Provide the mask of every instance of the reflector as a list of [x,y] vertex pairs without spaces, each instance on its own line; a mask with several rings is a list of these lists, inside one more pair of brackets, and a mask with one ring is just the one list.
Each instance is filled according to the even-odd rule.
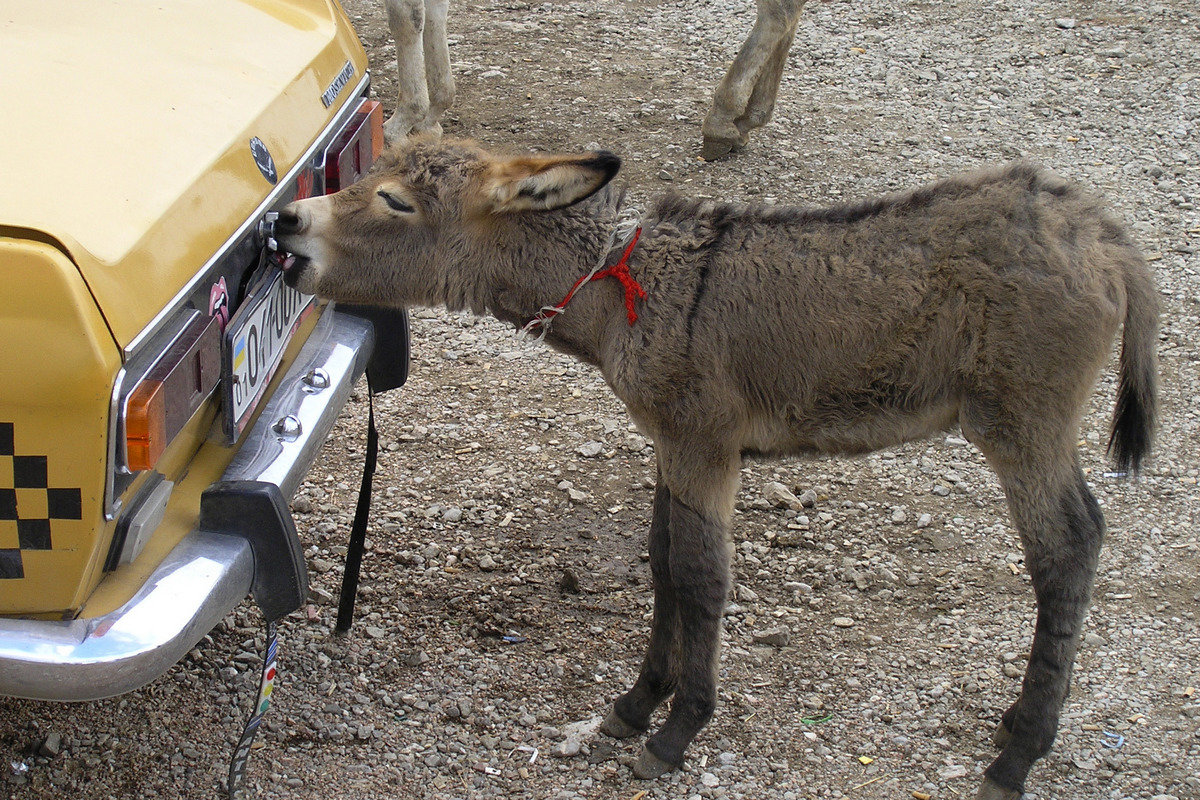
[[328,195],[352,184],[368,171],[383,149],[383,114],[381,105],[378,101],[365,100],[342,132],[324,152],[325,191]]

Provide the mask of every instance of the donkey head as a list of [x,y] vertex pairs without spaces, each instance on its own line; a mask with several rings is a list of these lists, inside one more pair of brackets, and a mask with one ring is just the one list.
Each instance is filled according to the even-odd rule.
[[276,230],[280,247],[292,256],[285,261],[285,281],[301,291],[339,301],[388,306],[466,304],[464,289],[453,284],[464,281],[463,270],[484,270],[506,239],[528,245],[522,223],[532,216],[564,209],[592,195],[611,180],[621,165],[617,157],[604,151],[575,156],[498,157],[469,142],[417,138],[404,142],[387,152],[359,182],[334,194],[294,202],[280,212]]

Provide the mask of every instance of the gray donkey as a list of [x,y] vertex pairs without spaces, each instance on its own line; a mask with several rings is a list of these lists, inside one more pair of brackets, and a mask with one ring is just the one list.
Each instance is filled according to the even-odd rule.
[[1125,323],[1110,449],[1122,470],[1138,470],[1150,447],[1155,418],[1157,297],[1147,265],[1125,232],[1090,196],[1041,168],[1019,163],[856,204],[813,209],[759,207],[667,196],[649,207],[632,242],[613,234],[620,194],[609,185],[621,162],[613,155],[498,157],[471,143],[416,139],[389,152],[365,179],[337,194],[292,203],[278,219],[287,282],[305,292],[352,303],[465,309],[543,332],[551,345],[596,366],[655,446],[659,475],[648,542],[656,601],[648,648],[636,684],[618,699],[600,730],[621,738],[647,731],[654,709],[673,696],[667,721],[647,741],[633,772],[651,779],[681,764],[685,749],[714,713],[720,630],[730,579],[728,527],[744,455],[863,454],[959,426],[997,471],[1023,544],[1038,606],[1035,636],[1020,696],[1001,718],[994,741],[1002,748],[977,796],[984,800],[1015,800],[1034,762],[1052,746],[1090,596],[1105,522],[1082,474],[1076,444],[1081,415],[1121,324]]

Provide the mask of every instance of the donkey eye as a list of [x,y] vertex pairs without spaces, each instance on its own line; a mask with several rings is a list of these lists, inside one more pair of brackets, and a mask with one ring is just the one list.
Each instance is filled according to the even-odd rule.
[[415,213],[415,208],[392,195],[384,191],[378,191],[377,195],[382,198],[391,209],[398,212],[408,214]]

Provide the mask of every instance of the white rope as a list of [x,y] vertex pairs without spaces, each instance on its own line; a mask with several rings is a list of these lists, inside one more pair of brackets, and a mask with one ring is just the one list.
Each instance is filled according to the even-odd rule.
[[[570,301],[581,288],[591,281],[593,277],[605,267],[609,254],[614,248],[627,246],[640,226],[642,215],[637,208],[625,208],[618,211],[613,227],[596,264],[583,280],[579,281],[558,305],[543,306],[535,315],[518,333],[517,338],[523,344],[536,344],[542,342],[548,333],[552,320],[565,310]],[[536,338],[531,338],[534,330],[540,328],[540,333]]]

